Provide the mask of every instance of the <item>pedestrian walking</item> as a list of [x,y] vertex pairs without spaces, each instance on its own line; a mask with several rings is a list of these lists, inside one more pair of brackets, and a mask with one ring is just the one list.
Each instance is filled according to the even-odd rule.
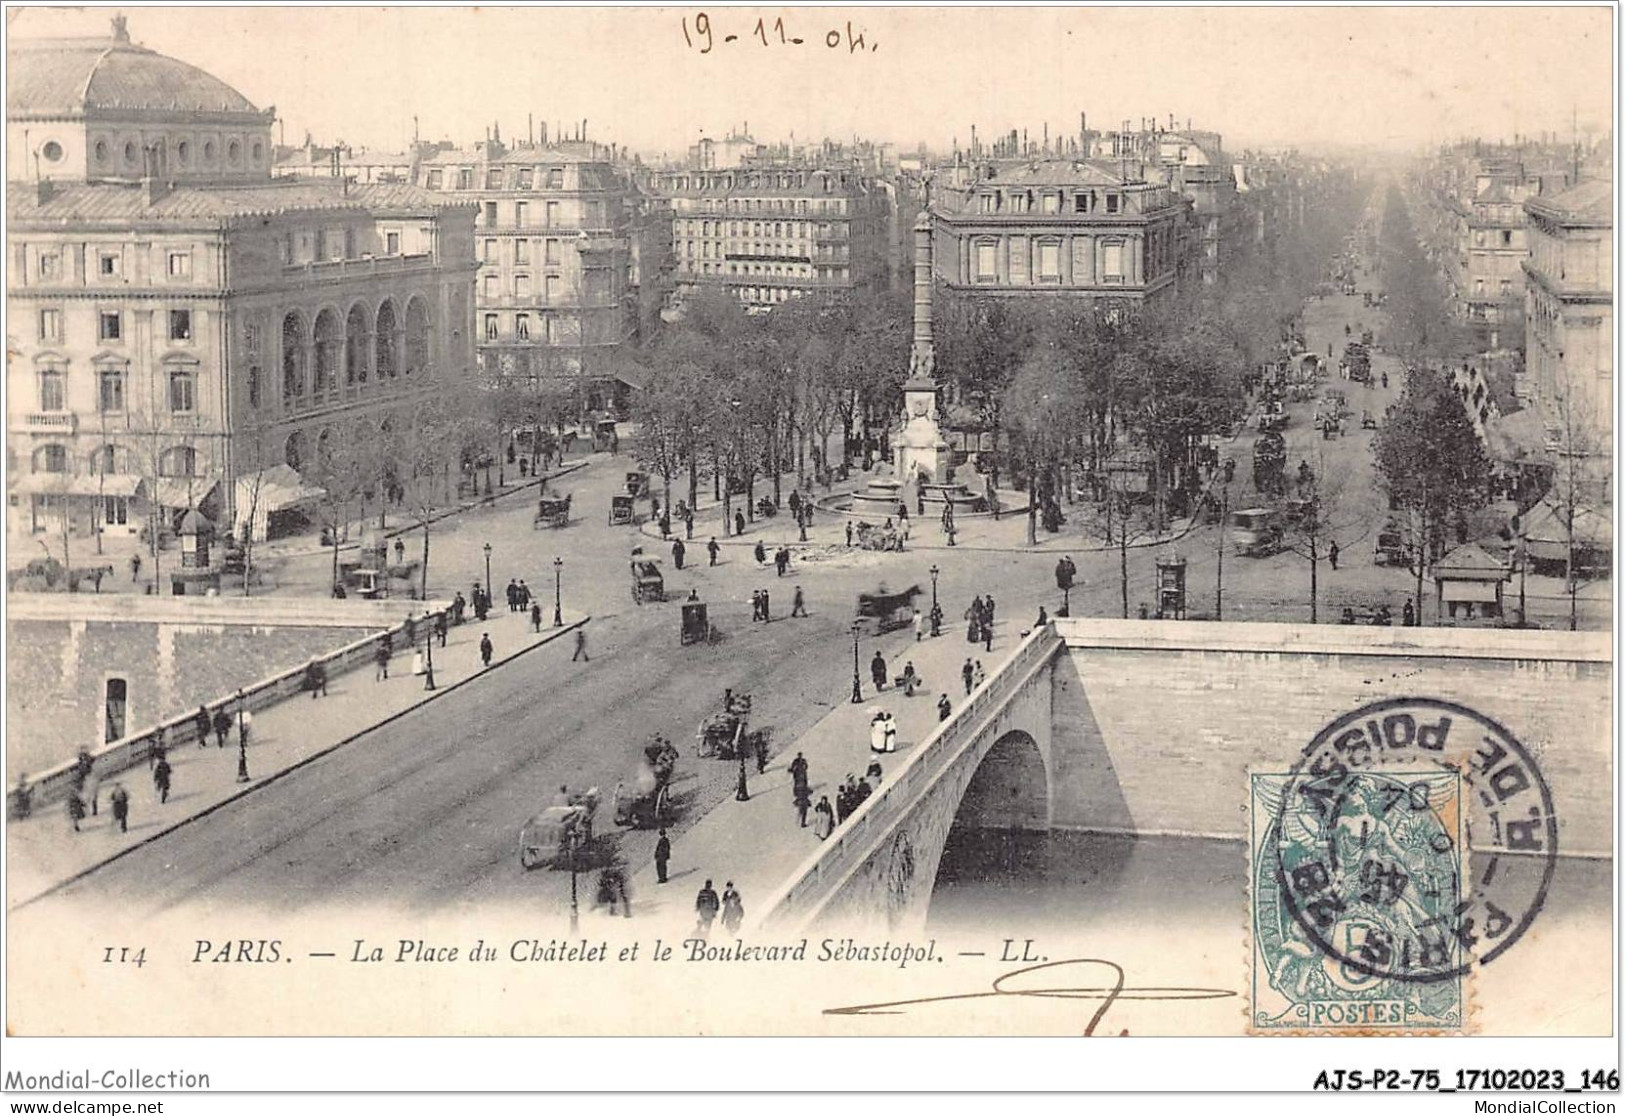
[[166,803],[171,790],[172,778],[172,768],[166,757],[161,757],[153,769],[153,779],[155,790],[159,796],[161,804]]
[[974,687],[979,688],[985,683],[986,677],[982,662],[978,659],[975,664],[975,668],[973,677]]
[[808,772],[809,766],[802,752],[798,752],[795,759],[787,766],[794,786],[809,786]]
[[251,743],[253,714],[241,703],[241,696],[239,691],[239,710],[237,716],[240,744],[245,749]]
[[403,539],[397,538],[394,542],[394,549],[396,564],[404,564],[405,545]]
[[974,687],[974,677],[975,669],[973,660],[968,656],[962,667],[961,672],[965,688],[965,692],[968,696],[972,691]]
[[212,723],[211,718],[206,707],[200,705],[194,719],[196,728],[196,733],[200,749],[206,747]]
[[693,536],[694,513],[692,508],[685,505],[682,511],[682,516],[685,526],[685,534],[687,539],[692,540]]
[[775,564],[778,577],[784,577],[788,569],[790,560],[790,553],[787,547],[781,547],[775,554]]
[[1328,552],[1328,556],[1330,567],[1334,572],[1337,569],[1340,549],[1335,540],[1330,543]]
[[734,515],[735,536],[743,536],[745,529],[745,514],[741,511],[736,511]]
[[661,827],[654,853],[654,861],[657,873],[657,883],[666,883],[668,878],[668,866],[671,856],[671,843],[666,830]]
[[913,628],[916,639],[916,643],[922,641],[925,629],[925,614],[917,607],[913,609],[912,618]]
[[770,604],[770,595],[768,591],[764,589],[760,591],[761,597],[762,619],[764,623],[771,623]]
[[520,611],[523,611],[528,608],[532,600],[532,594],[524,579],[520,579],[518,588]]
[[722,923],[730,935],[737,938],[744,915],[742,899],[732,881],[727,881],[721,900]]
[[576,628],[575,647],[572,662],[578,661],[590,661],[587,651],[587,642],[585,626]]
[[919,676],[913,663],[909,661],[906,665],[902,677],[902,683],[904,691],[906,697],[912,697],[913,693],[919,682]]
[[720,547],[714,535],[709,541],[707,545],[707,550],[709,558],[709,566],[714,567],[717,565],[717,561],[720,551]]
[[673,540],[672,547],[672,554],[674,565],[677,570],[683,570],[686,549],[682,539]]
[[230,731],[232,723],[232,717],[222,705],[213,714],[212,723],[217,747],[223,749]]
[[947,694],[943,693],[939,698],[938,705],[939,721],[946,721],[951,713],[951,704]]
[[934,638],[941,636],[942,625],[944,618],[944,613],[939,605],[934,605],[930,615],[930,635]]
[[797,518],[798,522],[802,505],[802,501],[799,491],[792,489],[787,501],[788,506],[793,517]]
[[873,759],[866,770],[865,777],[866,780],[873,780],[873,785],[878,787],[883,779],[883,769],[881,764],[877,759]]
[[533,627],[533,631],[539,633],[542,619],[540,602],[530,604],[530,617]]
[[80,825],[86,815],[85,802],[78,788],[71,788],[66,801],[66,808],[72,828],[75,833],[81,832]]
[[434,628],[438,643],[440,647],[444,648],[446,644],[447,632],[448,627],[446,613],[443,611],[436,614],[434,622]]
[[375,682],[385,680],[389,677],[388,671],[392,652],[389,640],[386,636],[378,642],[374,653],[375,663]]
[[659,525],[661,533],[663,539],[671,536],[670,528],[671,524],[669,512],[663,511],[659,517]]
[[754,556],[759,566],[765,565],[767,560],[765,545],[760,539],[756,544],[754,550]]
[[483,623],[487,616],[489,607],[487,598],[477,582],[472,591],[472,604],[476,621]]
[[157,763],[167,758],[168,751],[167,742],[163,731],[159,730],[155,736],[148,750],[149,768],[155,769]]
[[1402,626],[1409,627],[1416,626],[1416,611],[1411,600],[1407,598],[1402,611]]
[[801,586],[797,585],[794,590],[792,611],[790,615],[793,618],[798,616],[804,618],[808,615],[805,609],[804,598],[804,594]]
[[761,590],[755,588],[751,595],[752,612],[751,621],[758,622],[761,618]]
[[845,525],[845,533],[846,545],[849,549],[853,544],[853,524],[849,521]]
[[707,879],[697,895],[695,905],[698,919],[694,934],[701,939],[708,938],[712,924],[720,908],[720,902],[711,880]]
[[983,625],[982,634],[984,638],[985,651],[991,654],[993,638],[993,625],[990,619]]
[[494,648],[493,644],[488,633],[483,633],[479,645],[479,649],[483,667],[488,668],[491,664]]
[[897,747],[898,728],[895,718],[889,712],[885,720],[883,736],[884,742],[884,751],[889,754],[895,752]]
[[324,665],[319,659],[313,658],[307,664],[304,676],[304,685],[311,693],[313,699],[327,696],[327,673]]
[[506,590],[506,594],[509,610],[511,612],[516,612],[519,608],[519,593],[516,579],[510,579],[510,583]]
[[127,832],[129,809],[129,795],[120,782],[115,784],[110,797],[114,821],[118,824],[121,833]]
[[142,560],[139,552],[131,554],[129,561],[131,573],[131,580],[133,584],[138,581],[142,565]]
[[871,676],[876,689],[884,690],[887,678],[887,670],[885,660],[881,652],[877,650],[870,664]]
[[834,812],[827,796],[821,796],[818,803],[814,808],[814,816],[813,829],[815,834],[821,841],[828,838],[833,831],[834,825]]
[[[451,622],[455,625],[460,625],[464,622],[465,614],[468,606],[467,601],[460,590],[452,601],[451,612]],[[445,644],[442,639],[442,646]]]
[[752,740],[751,742],[756,756],[756,766],[758,774],[764,774],[767,765],[768,755],[767,737],[765,732],[758,731],[751,734]]

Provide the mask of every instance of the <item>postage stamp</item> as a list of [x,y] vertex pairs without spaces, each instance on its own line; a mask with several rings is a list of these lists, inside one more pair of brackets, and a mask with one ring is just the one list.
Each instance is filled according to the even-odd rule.
[[1468,978],[1473,967],[1491,962],[1518,941],[1544,906],[1556,858],[1556,816],[1548,789],[1533,758],[1504,726],[1460,704],[1429,698],[1402,698],[1373,703],[1337,718],[1313,739],[1290,770],[1250,772],[1249,829],[1250,1030],[1256,1033],[1463,1033],[1468,1026]]

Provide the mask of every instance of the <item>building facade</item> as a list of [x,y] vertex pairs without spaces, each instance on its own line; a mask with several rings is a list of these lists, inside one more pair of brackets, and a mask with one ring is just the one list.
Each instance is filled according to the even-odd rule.
[[887,282],[891,208],[886,191],[855,167],[791,161],[723,169],[688,168],[663,170],[657,177],[657,190],[670,208],[674,278],[678,300],[706,288],[726,291],[751,307],[768,307],[808,293],[838,293],[864,289]]
[[1127,177],[1112,163],[1089,160],[1048,160],[1007,166],[964,167],[933,195],[937,275],[950,287],[994,295],[1055,294],[1116,299],[1154,305],[1176,297],[1183,282],[1190,282],[1195,249],[1190,202],[1168,186]]
[[1548,441],[1561,452],[1573,452],[1598,459],[1601,473],[1611,475],[1613,396],[1613,201],[1611,181],[1591,180],[1554,196],[1533,198],[1524,203],[1531,252],[1522,265],[1525,281],[1527,374],[1548,431]]
[[415,168],[417,184],[433,196],[477,205],[476,347],[479,366],[487,379],[570,378],[586,385],[589,407],[606,406],[621,355],[659,311],[647,303],[663,276],[668,236],[662,215],[613,162],[608,148],[589,143],[525,144],[510,148],[494,138],[468,148],[425,152]]
[[251,475],[286,463],[314,481],[324,448],[363,428],[410,423],[412,407],[442,384],[472,374],[473,209],[405,186],[353,186],[345,180],[281,180],[270,177],[270,112],[261,112],[203,71],[130,44],[118,21],[112,40],[42,42],[17,51],[8,94],[8,141],[29,157],[16,166],[53,163],[58,172],[8,187],[8,452],[13,529],[134,532],[155,521],[169,527],[192,507],[223,527],[238,527],[241,484]]

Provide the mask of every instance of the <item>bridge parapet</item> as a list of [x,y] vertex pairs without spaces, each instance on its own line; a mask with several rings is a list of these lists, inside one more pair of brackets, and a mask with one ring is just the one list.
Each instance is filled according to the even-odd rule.
[[[832,900],[883,853],[905,824],[926,824],[943,831],[935,842],[909,842],[909,849],[919,847],[923,864],[906,872],[908,879],[893,880],[894,892],[888,895],[894,917],[908,907],[922,914],[934,877],[941,841],[976,763],[963,763],[968,753],[984,743],[1032,681],[1065,647],[1052,626],[1033,630],[1011,656],[995,667],[988,680],[912,751],[897,770],[833,835],[819,846],[759,908],[758,927],[791,934],[825,912]],[[1042,688],[1042,722],[1029,725],[1034,733],[1047,733],[1049,702],[1047,685]],[[950,798],[933,811],[921,811],[924,800],[946,789]],[[965,767],[950,787],[943,787],[956,765]]]

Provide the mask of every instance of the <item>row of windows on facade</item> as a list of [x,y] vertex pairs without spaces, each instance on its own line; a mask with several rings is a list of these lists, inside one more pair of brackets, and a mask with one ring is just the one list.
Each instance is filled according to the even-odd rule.
[[[282,242],[283,261],[286,266],[299,262],[301,240],[309,252],[309,258],[315,261],[333,261],[358,258],[356,229],[350,228],[336,229],[319,228],[296,233],[291,231],[284,236]],[[402,255],[402,234],[395,230],[386,230],[384,234],[384,254],[391,257]],[[432,236],[432,228],[425,233]]]
[[[86,466],[89,475],[128,475],[135,471],[131,450],[121,446],[107,444],[94,449],[87,455]],[[176,445],[161,450],[156,457],[157,476],[182,478],[197,476],[198,458],[196,450],[189,445]],[[72,458],[68,447],[57,443],[50,443],[35,448],[31,460],[32,471],[37,474],[63,475],[72,472]]]
[[[523,190],[536,188],[536,183],[541,182],[544,189],[559,190],[564,188],[564,168],[510,167],[490,167],[485,170],[483,189],[491,190],[510,189]],[[449,179],[442,168],[429,169],[425,175],[425,188],[433,190],[448,188],[462,190],[476,189],[476,170],[470,166],[456,169]]]
[[762,276],[814,279],[821,282],[847,282],[850,278],[850,270],[845,267],[822,267],[815,270],[812,265],[782,265],[729,263],[725,272],[722,264],[686,259],[680,261],[680,269],[705,275]]
[[694,240],[674,241],[675,253],[692,259],[725,258],[739,255],[754,256],[785,257],[794,260],[845,263],[850,260],[850,249],[847,245],[814,247],[786,242],[742,241],[729,245],[716,241],[701,241],[697,248]]
[[[608,228],[607,207],[605,201],[593,200],[585,202],[579,227],[591,229]],[[547,201],[542,212],[544,219],[541,225],[535,227],[551,228],[576,227],[565,222],[561,204],[556,201]],[[517,201],[512,204],[513,221],[512,227],[532,227],[532,214],[530,204],[523,201]],[[501,226],[499,202],[485,201],[482,213],[484,226],[489,228]]]
[[[1039,241],[1037,245],[1035,274],[1040,282],[1058,283],[1062,281],[1061,250],[1062,246],[1059,241]],[[1100,280],[1105,283],[1122,283],[1124,279],[1124,243],[1120,241],[1103,241],[1100,245]],[[997,241],[980,241],[975,244],[975,279],[979,282],[999,282]],[[1154,260],[1161,257],[1160,246],[1148,245],[1148,253]]]
[[[60,282],[66,277],[62,251],[57,247],[37,249],[32,281],[41,283]],[[91,249],[95,261],[94,276],[104,279],[115,279],[123,277],[125,271],[122,250],[112,249]],[[182,281],[191,280],[193,273],[193,252],[187,251],[167,251],[165,275],[172,280]],[[30,281],[27,265],[29,254],[28,246],[19,247],[18,257],[19,267],[25,283]]]
[[[193,315],[190,309],[172,309],[167,312],[166,339],[176,344],[189,344],[194,340]],[[122,311],[101,309],[97,314],[97,338],[99,342],[113,344],[122,342],[125,335],[125,326]],[[63,311],[59,308],[43,308],[38,313],[38,334],[40,342],[61,343],[65,340]]]
[[674,233],[678,235],[715,237],[723,237],[725,225],[727,236],[800,240],[815,237],[826,239],[834,235],[846,237],[848,226],[844,223],[832,224],[828,222],[817,223],[797,221],[779,222],[745,222],[704,219],[685,219],[674,222]]
[[708,211],[716,209],[719,201],[724,212],[740,214],[845,214],[850,210],[846,198],[817,199],[795,198],[738,198],[716,199],[696,199],[674,199],[673,206],[675,212]]
[[[1060,192],[1042,192],[1035,195],[1034,191],[995,190],[980,192],[978,200],[979,211],[983,213],[1034,213],[1057,215],[1065,212],[1067,195]],[[1122,212],[1122,194],[1108,191],[1103,195],[1093,190],[1079,190],[1071,194],[1072,212],[1082,214],[1100,212],[1103,204],[1105,213],[1110,215]]]
[[[561,266],[562,252],[562,243],[558,238],[543,240],[543,253],[542,264],[549,266]],[[482,262],[486,264],[502,264],[501,241],[495,238],[488,238],[482,241]],[[517,265],[528,265],[532,263],[531,241],[522,238],[512,240],[513,247],[512,262]]]
[[[170,151],[174,164],[182,168],[190,168],[194,149],[188,139],[171,140]],[[139,171],[142,167],[142,146],[134,140],[125,140],[122,151],[124,169]],[[109,167],[112,160],[112,145],[105,137],[94,140],[92,150],[95,162],[100,167]],[[243,143],[234,138],[225,141],[225,165],[232,168],[242,165]],[[66,155],[62,145],[54,140],[48,140],[40,147],[41,155],[49,163],[59,163]],[[208,167],[215,165],[219,148],[215,139],[205,138],[201,147],[201,166]],[[256,140],[250,146],[250,158],[253,165],[261,165],[265,159],[265,148],[261,141]]]
[[[512,338],[519,341],[539,341],[548,344],[558,344],[573,333],[573,319],[565,316],[544,314],[534,316],[521,312],[513,315]],[[485,341],[496,341],[504,339],[503,324],[503,315],[488,313],[483,316],[483,336]]]

